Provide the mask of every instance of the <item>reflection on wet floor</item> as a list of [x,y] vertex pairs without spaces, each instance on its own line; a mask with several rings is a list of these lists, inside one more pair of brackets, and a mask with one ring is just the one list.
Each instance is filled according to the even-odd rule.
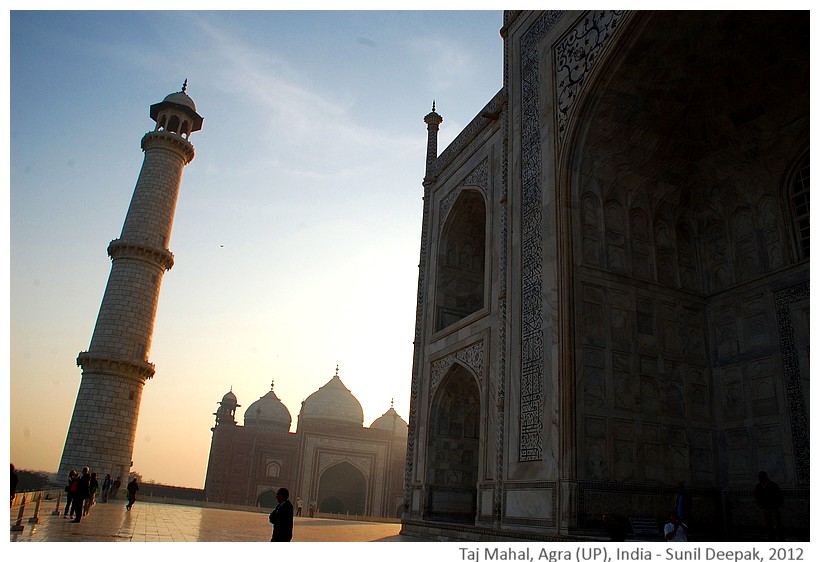
[[[270,542],[271,529],[266,512],[237,511],[138,501],[131,511],[125,511],[124,500],[95,504],[88,515],[77,524],[59,514],[53,515],[56,501],[42,501],[37,522],[29,522],[34,512],[33,506],[21,519],[18,505],[10,509],[10,520],[12,529],[19,519],[22,531],[10,531],[10,542]],[[413,540],[398,535],[402,526],[398,523],[382,523],[299,517],[294,522],[294,542],[356,542]]]

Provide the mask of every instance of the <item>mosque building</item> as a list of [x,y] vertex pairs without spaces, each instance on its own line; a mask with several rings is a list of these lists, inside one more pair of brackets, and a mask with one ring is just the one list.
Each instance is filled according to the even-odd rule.
[[231,390],[224,395],[216,412],[205,484],[206,499],[210,502],[271,507],[276,505],[275,492],[280,487],[288,488],[292,503],[299,497],[303,505],[303,515],[308,515],[310,505],[315,502],[318,512],[361,516],[399,518],[404,512],[404,476],[406,459],[407,425],[392,406],[368,427],[363,427],[363,410],[358,400],[345,386],[339,376],[337,366],[336,374],[324,385],[302,402],[295,432],[291,432],[292,415],[274,392],[272,383],[269,391],[244,409],[244,426],[237,423],[238,399]]

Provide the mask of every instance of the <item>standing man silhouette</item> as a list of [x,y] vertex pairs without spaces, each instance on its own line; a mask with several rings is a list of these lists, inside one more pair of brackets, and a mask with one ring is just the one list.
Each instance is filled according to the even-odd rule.
[[276,497],[278,504],[271,513],[269,517],[269,521],[273,526],[273,532],[271,542],[290,542],[292,539],[293,525],[293,514],[294,516],[293,506],[288,499],[289,495],[289,491],[285,488],[281,488],[276,492]]
[[769,479],[766,472],[760,471],[758,475],[758,482],[753,492],[756,500],[762,512],[765,528],[770,541],[785,541],[780,512],[780,509],[784,502],[783,493],[777,484]]

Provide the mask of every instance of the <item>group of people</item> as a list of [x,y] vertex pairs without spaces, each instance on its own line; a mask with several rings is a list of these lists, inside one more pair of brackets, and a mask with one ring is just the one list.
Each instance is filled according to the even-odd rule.
[[[107,473],[100,488],[97,473],[90,471],[89,467],[83,467],[81,474],[72,469],[69,473],[68,481],[65,487],[66,501],[63,518],[71,517],[72,522],[79,523],[84,516],[88,516],[99,491],[102,504],[111,500],[116,499],[121,485],[121,480],[119,476],[112,480],[111,475]],[[139,488],[135,477],[126,485],[126,508],[129,512],[136,500],[136,494]]]
[[[778,485],[768,478],[767,472],[762,471],[758,472],[758,482],[753,491],[754,498],[761,511],[767,535],[770,541],[784,541],[784,534],[780,513],[780,509],[783,504],[783,495]],[[663,532],[665,539],[670,542],[687,542],[691,517],[692,500],[681,481],[678,486],[669,518],[669,522],[665,524]]]
[[[303,502],[302,498],[297,496],[295,500],[295,516],[300,517],[302,516]],[[317,508],[317,504],[315,499],[310,499],[308,508],[310,517],[314,517],[314,516],[318,510]]]

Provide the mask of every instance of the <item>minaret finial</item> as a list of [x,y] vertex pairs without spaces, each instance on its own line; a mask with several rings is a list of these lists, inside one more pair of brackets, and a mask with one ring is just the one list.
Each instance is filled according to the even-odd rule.
[[335,372],[337,373],[334,375],[338,377],[339,371],[339,366],[337,363],[336,367],[336,371]]
[[188,82],[187,78],[186,78],[183,83],[181,91],[183,92],[181,93],[186,93]]
[[391,398],[391,410],[394,406],[394,400],[395,399]]
[[433,100],[432,107],[432,111],[435,112],[435,100]]
[[271,381],[271,393],[273,390],[274,386],[274,382],[272,379]]

